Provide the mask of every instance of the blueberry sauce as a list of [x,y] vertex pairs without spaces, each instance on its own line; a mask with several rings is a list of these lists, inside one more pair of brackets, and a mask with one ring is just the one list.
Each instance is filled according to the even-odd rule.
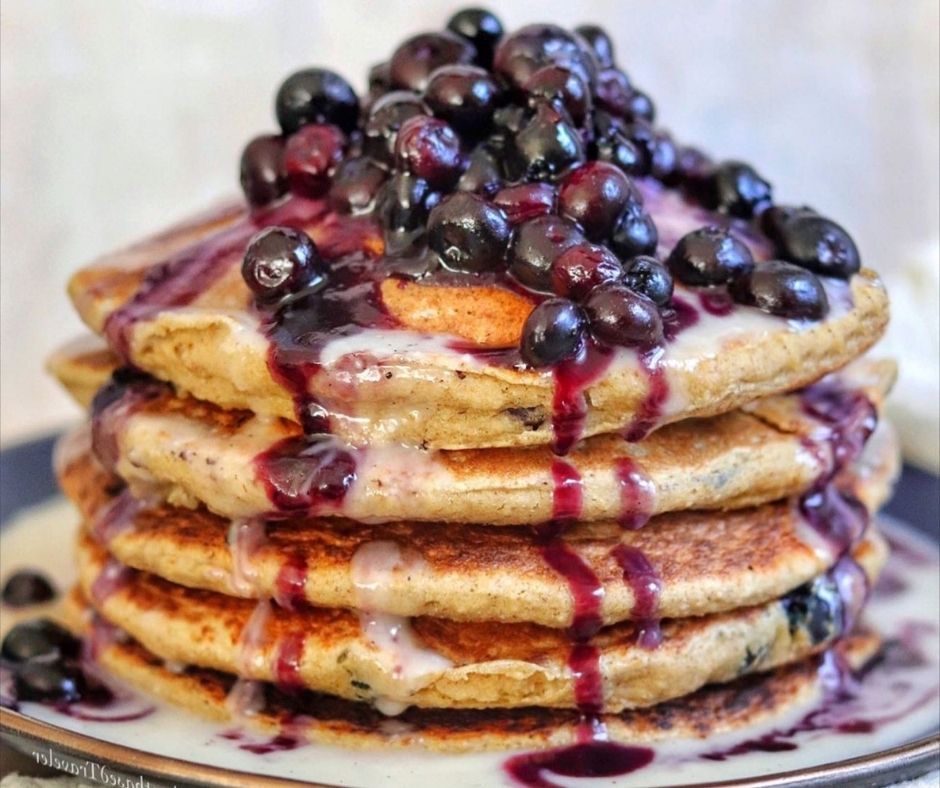
[[275,600],[280,607],[290,610],[294,610],[307,602],[306,589],[308,565],[306,557],[301,554],[295,554],[286,559],[278,571],[275,582]]
[[133,529],[137,515],[147,508],[147,502],[132,495],[129,489],[125,488],[98,511],[92,520],[90,527],[90,532],[94,539],[101,544],[106,546],[120,534]]
[[128,368],[122,368],[115,371],[109,381],[95,395],[91,408],[91,421],[92,449],[99,462],[108,470],[114,470],[120,457],[120,436],[128,420],[148,403],[158,398],[169,390],[167,386],[144,374]]
[[699,302],[703,310],[709,314],[716,317],[725,317],[731,314],[734,308],[734,304],[731,298],[727,292],[723,290],[705,290],[699,293]]
[[278,642],[273,670],[276,682],[282,689],[291,690],[302,688],[303,684],[300,674],[300,666],[303,656],[305,636],[303,632],[289,634]]
[[593,569],[562,539],[552,539],[543,545],[542,554],[549,566],[566,580],[573,598],[575,609],[570,630],[571,637],[582,642],[594,636],[602,626],[601,605],[605,594],[603,586]]
[[551,470],[553,486],[552,517],[549,522],[537,528],[537,532],[543,536],[557,536],[578,520],[582,512],[583,502],[583,483],[580,473],[570,464],[559,458],[555,458],[552,463]]
[[639,354],[640,367],[647,380],[647,393],[637,407],[633,418],[624,433],[625,440],[636,443],[646,437],[659,423],[669,396],[669,385],[664,368],[661,363],[664,352],[664,348],[658,347]]
[[503,765],[504,772],[518,784],[527,788],[555,788],[558,784],[546,778],[545,773],[566,777],[587,778],[607,778],[625,775],[645,767],[653,761],[655,754],[651,748],[627,746],[605,741],[592,741],[544,751],[523,754],[511,757]]
[[634,597],[634,607],[630,616],[638,628],[637,642],[644,648],[654,649],[661,645],[662,637],[659,620],[659,601],[662,588],[662,582],[659,574],[642,551],[630,545],[622,544],[613,549],[612,554],[623,571],[624,582],[630,587]]
[[565,455],[583,435],[587,412],[584,390],[592,383],[598,380],[607,369],[612,359],[612,351],[591,341],[586,341],[575,357],[560,362],[553,369],[554,384],[552,417],[553,437],[552,447],[556,454]]
[[644,526],[649,520],[653,511],[655,499],[655,485],[639,465],[632,458],[624,457],[616,461],[615,472],[620,487],[621,505],[621,511],[618,519],[622,527],[632,531]]
[[95,604],[99,606],[111,596],[126,587],[133,577],[135,571],[115,560],[109,558],[107,562],[94,581],[90,590],[90,595]]
[[246,740],[246,736],[240,730],[229,730],[219,734],[219,738],[238,743],[238,748],[256,755],[265,755],[276,752],[290,751],[296,749],[306,743],[301,738],[287,733],[281,732],[266,740],[260,742],[256,741]]

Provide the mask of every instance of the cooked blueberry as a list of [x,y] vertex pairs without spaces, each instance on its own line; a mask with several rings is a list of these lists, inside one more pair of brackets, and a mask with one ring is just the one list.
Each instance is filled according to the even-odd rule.
[[477,272],[499,268],[504,265],[511,229],[507,218],[501,209],[477,195],[464,192],[458,192],[449,196],[431,211],[428,224],[428,246],[439,256],[446,267],[459,272]]
[[630,201],[624,211],[615,224],[611,240],[611,246],[621,259],[626,259],[655,252],[658,241],[658,233],[655,225],[650,215],[646,213],[639,201]]
[[[488,147],[499,156],[501,163],[508,173],[508,166],[513,163],[509,161],[513,148],[513,141],[527,120],[527,112],[525,108],[517,105],[508,105],[498,108],[493,115],[493,131],[487,143]],[[518,175],[514,175],[511,179],[518,179]]]
[[311,197],[319,197],[328,189],[332,173],[343,158],[346,141],[345,135],[337,126],[326,124],[308,124],[299,130],[287,140],[284,156],[284,161],[291,190],[296,193]]
[[669,303],[672,297],[674,285],[672,276],[666,267],[654,257],[646,256],[639,256],[627,261],[624,265],[625,272],[624,284],[633,291],[648,298],[659,306],[663,306]]
[[33,660],[52,661],[77,656],[80,651],[80,643],[67,629],[49,619],[42,618],[25,621],[12,627],[3,639],[0,655],[11,663],[22,663]]
[[581,138],[566,114],[547,102],[539,102],[532,118],[528,120],[515,137],[514,152],[519,168],[526,180],[550,180],[558,177],[586,159]]
[[593,52],[598,64],[601,68],[609,68],[613,66],[615,58],[613,44],[607,33],[600,26],[590,24],[575,27],[575,32],[585,40]]
[[256,234],[251,240],[246,251],[242,267],[243,279],[259,301],[275,301],[314,284],[324,276],[322,261],[317,248],[312,239],[301,231],[285,227],[270,227]]
[[654,136],[650,164],[650,174],[659,180],[665,182],[672,182],[678,167],[678,150],[670,134],[666,131],[658,130]]
[[379,213],[384,227],[388,233],[399,236],[413,233],[424,228],[429,212],[439,200],[439,194],[431,189],[426,181],[408,173],[394,173],[386,183],[379,199]]
[[609,238],[616,222],[630,201],[637,199],[637,194],[629,178],[614,164],[596,161],[587,163],[569,173],[561,182],[559,193],[559,212],[579,224],[587,238],[597,243]]
[[762,311],[788,318],[819,320],[828,313],[828,300],[821,282],[812,272],[798,266],[780,261],[769,261],[755,265],[751,271],[732,280],[728,286],[731,294],[738,303],[756,307]]
[[446,187],[456,182],[461,172],[462,160],[459,139],[451,127],[441,120],[426,116],[416,116],[404,122],[398,133],[395,148],[396,161],[400,168],[425,180],[433,187]]
[[792,591],[781,599],[781,603],[787,615],[790,634],[794,635],[801,629],[805,629],[813,645],[817,645],[837,634],[841,626],[843,611],[843,602],[837,583],[827,575],[822,575],[815,580]]
[[62,702],[74,702],[80,700],[85,686],[84,678],[80,671],[58,663],[36,662],[28,662],[19,666],[15,672],[14,683],[17,699],[29,701]]
[[502,40],[495,51],[493,63],[495,71],[517,87],[522,88],[536,70],[547,65],[561,65],[575,72],[589,87],[593,87],[597,70],[597,61],[584,40],[556,25],[548,24],[533,24],[524,27]]
[[549,215],[530,220],[518,226],[512,240],[509,257],[510,263],[510,271],[516,279],[531,289],[547,292],[551,292],[550,268],[555,259],[565,250],[584,241],[584,237],[579,228],[571,221],[555,215]]
[[492,115],[500,96],[500,89],[490,74],[482,68],[465,65],[453,65],[440,68],[432,73],[424,93],[424,99],[434,114],[448,123],[465,138],[479,138],[485,136],[492,122]]
[[706,178],[711,171],[712,167],[711,159],[704,153],[695,147],[689,146],[685,146],[680,148],[678,156],[677,169],[679,176],[683,179],[701,179]]
[[387,171],[367,157],[357,157],[345,160],[335,172],[329,192],[330,203],[334,210],[355,214],[366,212],[374,206],[378,194],[387,177]]
[[668,257],[667,264],[674,276],[687,285],[709,285],[725,283],[739,276],[747,275],[754,266],[753,256],[747,246],[726,230],[715,226],[709,226],[694,231],[681,238]]
[[368,74],[368,86],[370,99],[373,103],[378,97],[392,89],[392,83],[390,69],[390,64],[387,62],[381,62],[370,67]]
[[641,120],[651,123],[655,120],[655,106],[650,97],[642,91],[634,88],[631,92],[626,101],[625,116],[631,120]]
[[390,72],[393,84],[398,87],[419,92],[424,90],[433,71],[442,66],[453,64],[473,64],[476,53],[473,46],[463,38],[448,31],[418,34],[403,42],[394,53],[390,62]]
[[560,102],[577,125],[582,126],[591,107],[591,93],[581,77],[563,66],[551,65],[545,66],[534,72],[524,86],[525,92],[530,96],[530,100],[546,100]]
[[551,279],[554,291],[557,295],[566,297],[576,301],[581,301],[587,298],[594,289],[601,285],[617,282],[623,275],[623,269],[616,255],[604,246],[585,244],[579,244],[568,249],[556,258],[551,268]]
[[627,112],[631,95],[633,91],[629,78],[622,70],[614,68],[602,69],[598,74],[595,94],[598,106],[617,116],[623,117]]
[[808,215],[813,216],[818,215],[816,211],[808,206],[778,206],[774,205],[761,212],[759,219],[760,228],[772,241],[779,242],[782,236],[784,226],[793,219],[799,216]]
[[459,11],[451,17],[447,24],[447,29],[470,42],[476,50],[476,61],[478,65],[489,68],[492,63],[494,51],[503,34],[503,27],[500,21],[495,15],[484,9],[476,8],[468,8]]
[[331,71],[319,68],[311,68],[296,72],[287,78],[278,90],[275,107],[278,121],[285,134],[292,134],[307,123],[323,123],[334,124],[347,133],[353,131],[357,125],[359,113],[359,100],[351,87],[342,77]]
[[522,330],[521,351],[522,359],[532,367],[543,367],[553,365],[576,354],[583,341],[585,326],[585,315],[578,306],[566,299],[552,298],[536,306],[526,320]]
[[640,159],[638,166],[642,174],[650,174],[657,144],[657,131],[645,120],[636,119],[624,127],[624,133],[637,149]]
[[656,305],[649,299],[632,291],[623,285],[608,284],[594,290],[585,303],[585,309],[593,335],[601,341],[613,345],[650,347],[663,341],[663,327],[661,315]]
[[496,204],[505,212],[511,224],[515,225],[542,216],[550,214],[554,211],[557,196],[555,188],[550,184],[537,182],[528,184],[522,184],[505,188],[498,192],[493,199]]
[[772,202],[772,189],[770,184],[766,181],[748,164],[736,161],[728,161],[717,166],[711,176],[709,186],[711,198],[707,207],[716,208],[731,215],[743,218],[749,218]]
[[0,597],[5,605],[12,607],[21,607],[41,603],[52,599],[57,595],[53,586],[46,576],[38,572],[29,570],[20,570],[11,575],[4,584]]
[[594,144],[596,160],[612,163],[628,175],[637,175],[641,173],[643,166],[640,154],[636,146],[619,131],[612,131],[597,139]]
[[798,265],[823,275],[847,279],[859,271],[861,266],[859,252],[853,240],[841,226],[822,216],[802,214],[794,217],[784,223],[778,242],[778,253],[785,259]]
[[395,142],[399,131],[404,122],[413,117],[428,114],[428,108],[417,94],[409,91],[393,91],[380,97],[371,108],[363,129],[363,151],[377,161],[390,165],[394,159]]
[[476,147],[470,154],[467,168],[460,177],[457,187],[460,191],[472,192],[489,196],[495,193],[502,184],[502,171],[496,155],[489,145],[484,143]]
[[282,137],[274,135],[262,135],[251,140],[243,151],[240,162],[240,183],[248,203],[253,206],[263,206],[282,196],[288,188],[286,171],[284,165],[284,141]]

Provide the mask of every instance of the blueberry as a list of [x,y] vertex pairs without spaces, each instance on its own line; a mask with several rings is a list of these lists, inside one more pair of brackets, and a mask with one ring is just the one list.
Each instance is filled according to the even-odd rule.
[[592,332],[598,340],[613,345],[651,347],[663,341],[663,325],[661,316],[655,304],[647,298],[634,292],[623,285],[608,284],[594,290],[584,304]]
[[648,298],[659,306],[664,306],[670,302],[673,293],[674,285],[672,276],[666,267],[654,257],[646,256],[638,256],[624,263],[625,272],[624,283],[629,289]]
[[556,258],[551,268],[551,279],[554,291],[557,295],[566,297],[576,301],[584,301],[594,289],[601,285],[618,282],[623,275],[623,269],[618,259],[610,250],[603,246],[586,244],[579,244],[568,249]]
[[608,162],[616,166],[629,175],[637,175],[641,174],[643,167],[641,156],[635,145],[620,131],[612,131],[597,139],[594,144],[595,158],[600,161]]
[[81,699],[85,686],[84,677],[80,671],[58,663],[36,662],[28,662],[19,666],[15,672],[14,684],[17,698],[28,701],[51,702],[75,702]]
[[49,619],[40,618],[26,621],[12,627],[3,639],[0,655],[6,660],[16,664],[34,660],[53,661],[77,656],[80,651],[80,642],[65,628]]
[[[493,115],[493,132],[487,142],[488,147],[499,156],[501,165],[507,174],[514,163],[510,160],[513,149],[513,141],[528,119],[527,109],[517,105],[507,105],[496,110]],[[510,179],[517,180],[520,175],[516,174]]]
[[431,211],[428,224],[428,247],[438,254],[446,268],[461,272],[477,272],[501,268],[504,264],[511,231],[508,219],[501,209],[477,195],[464,192],[459,192],[449,196]]
[[630,97],[633,91],[629,78],[622,70],[614,68],[607,68],[598,73],[595,93],[598,106],[616,116],[622,117],[628,112]]
[[611,239],[611,246],[621,259],[626,259],[655,252],[658,241],[658,232],[651,216],[644,211],[642,204],[638,201],[630,201],[624,211],[615,224]]
[[525,84],[524,89],[532,101],[546,100],[559,102],[566,110],[574,122],[579,126],[583,124],[591,107],[591,94],[586,84],[577,74],[565,67],[556,65],[547,65],[534,72]]
[[381,62],[370,67],[368,74],[368,85],[370,101],[374,103],[380,96],[392,89],[392,83],[390,69],[390,64],[387,62]]
[[598,64],[601,68],[609,68],[614,66],[615,57],[613,44],[607,33],[600,26],[588,24],[575,27],[575,32],[585,40],[593,52]]
[[547,65],[561,65],[576,73],[589,88],[593,88],[598,67],[593,52],[584,40],[558,26],[549,24],[533,24],[524,27],[502,40],[496,50],[493,59],[494,70],[517,88],[522,88],[535,71]]
[[787,616],[790,633],[794,635],[801,629],[805,629],[813,646],[834,637],[840,629],[843,610],[843,602],[837,583],[826,574],[790,592],[780,600]]
[[625,117],[632,121],[639,120],[645,121],[651,124],[655,119],[655,106],[652,100],[647,94],[640,90],[634,88],[627,98],[624,113]]
[[552,289],[550,274],[551,265],[560,254],[570,247],[583,242],[584,237],[579,228],[571,221],[555,215],[549,215],[528,221],[518,226],[512,239],[509,256],[511,273],[519,281],[531,289],[550,293]]
[[639,172],[645,175],[651,172],[657,144],[657,132],[648,122],[637,119],[624,126],[624,134],[637,149],[640,159],[638,165]]
[[803,215],[812,216],[819,215],[816,211],[808,206],[778,206],[774,205],[761,212],[759,219],[759,224],[762,231],[773,241],[778,243],[782,237],[784,226],[793,219]]
[[630,201],[638,199],[638,195],[628,177],[614,164],[596,161],[587,163],[569,173],[561,182],[559,193],[559,212],[578,223],[589,240],[601,242],[609,238],[616,222]]
[[557,198],[556,189],[550,184],[537,182],[528,184],[521,184],[503,189],[495,195],[494,201],[506,214],[512,225],[520,224],[540,216],[546,216],[554,211]]
[[654,136],[651,150],[650,167],[650,175],[665,183],[673,182],[678,166],[678,150],[670,134],[665,131],[657,130]]
[[429,114],[427,107],[418,95],[409,91],[392,91],[379,98],[372,107],[364,124],[362,145],[364,153],[379,162],[390,165],[394,159],[395,142],[399,131],[404,122],[415,116]]
[[3,604],[12,607],[23,607],[48,601],[56,597],[56,590],[46,576],[38,572],[29,570],[20,570],[11,575],[6,581],[0,594]]
[[554,365],[576,354],[582,344],[585,330],[585,317],[581,309],[568,299],[553,298],[543,302],[534,308],[523,325],[520,351],[523,360],[532,367],[542,367]]
[[473,64],[476,53],[473,46],[463,38],[448,31],[419,34],[403,42],[394,53],[390,62],[390,73],[393,84],[398,87],[418,92],[423,91],[427,85],[431,73],[442,66],[454,64]]
[[386,183],[379,199],[379,215],[388,234],[395,235],[411,234],[424,229],[429,212],[439,200],[439,194],[431,189],[428,183],[422,179],[408,173],[394,173]]
[[275,106],[277,119],[284,133],[288,135],[294,133],[302,126],[309,123],[325,123],[334,124],[348,134],[356,128],[359,115],[359,100],[351,87],[342,77],[331,71],[319,68],[311,68],[296,72],[288,77],[278,90]]
[[706,202],[706,207],[720,210],[725,213],[742,218],[750,218],[772,202],[772,187],[748,164],[737,161],[727,161],[715,167],[708,184],[709,198]]
[[678,151],[677,172],[680,178],[684,180],[701,180],[707,177],[712,169],[712,163],[710,158],[700,150],[691,146],[684,146]]
[[439,119],[420,115],[411,118],[404,123],[398,133],[395,146],[396,162],[401,169],[427,181],[432,187],[439,188],[448,187],[456,182],[461,172],[462,159],[459,139],[451,127]]
[[240,183],[248,203],[256,207],[265,205],[281,197],[288,189],[287,175],[284,164],[284,141],[282,137],[274,135],[262,135],[251,140],[243,151],[240,162]]
[[460,177],[457,187],[460,191],[472,192],[489,196],[495,193],[502,186],[502,171],[495,152],[486,144],[482,144],[474,148],[469,157],[468,166]]
[[346,213],[357,214],[369,211],[374,205],[378,194],[387,177],[387,171],[367,157],[356,157],[345,160],[336,170],[329,192],[329,199],[332,209]]
[[446,26],[448,30],[465,39],[472,44],[476,52],[476,63],[481,66],[489,68],[492,63],[494,51],[503,34],[503,25],[495,15],[484,9],[474,8],[467,8],[459,11],[451,17]]
[[296,193],[310,197],[319,197],[327,191],[333,172],[343,157],[347,138],[337,126],[326,124],[308,124],[300,129],[287,140],[284,156],[284,162],[291,190]]
[[853,240],[841,226],[823,216],[800,214],[784,222],[777,245],[777,252],[784,259],[822,275],[847,279],[860,270],[861,264],[858,250]]
[[272,302],[311,286],[324,277],[323,265],[317,248],[312,239],[301,231],[285,227],[271,227],[263,230],[252,238],[246,251],[242,267],[242,277],[257,299],[262,302]]
[[757,265],[748,273],[733,279],[729,285],[731,296],[739,303],[756,307],[762,311],[787,318],[820,320],[828,313],[829,306],[826,293],[819,279],[811,272],[798,266],[781,261],[769,261]]
[[489,73],[482,68],[465,65],[453,65],[440,68],[432,73],[424,93],[425,101],[435,115],[448,123],[463,137],[478,139],[488,133],[492,120],[492,115],[500,99],[500,89]]
[[728,231],[715,226],[708,226],[689,233],[681,238],[668,257],[667,264],[674,276],[684,283],[691,285],[711,285],[725,283],[737,277],[749,274],[754,265],[753,257],[747,246]]
[[551,180],[559,177],[586,159],[580,136],[567,115],[547,102],[539,102],[533,115],[514,138],[514,153],[518,167],[526,180]]

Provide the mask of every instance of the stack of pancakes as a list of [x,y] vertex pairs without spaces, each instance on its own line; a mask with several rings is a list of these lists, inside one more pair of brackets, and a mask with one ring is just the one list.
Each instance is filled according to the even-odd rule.
[[[100,663],[122,678],[201,713],[322,741],[413,743],[447,749],[565,743],[601,729],[611,738],[633,741],[711,732],[754,722],[813,695],[822,653],[856,665],[877,648],[872,634],[848,634],[886,557],[886,545],[869,520],[887,496],[898,464],[892,436],[874,424],[895,372],[892,363],[857,360],[885,328],[888,301],[875,275],[865,270],[845,284],[827,281],[833,311],[822,321],[803,325],[735,305],[718,317],[703,309],[652,365],[626,348],[603,368],[575,380],[562,369],[538,371],[496,361],[500,347],[513,346],[532,303],[506,288],[383,280],[375,285],[394,326],[340,332],[318,347],[302,399],[277,356],[288,352],[255,310],[238,272],[245,241],[258,227],[243,209],[224,208],[104,259],[75,275],[70,290],[82,318],[109,343],[80,342],[55,355],[49,366],[91,414],[87,426],[64,440],[55,459],[60,482],[83,516],[77,554],[80,580],[69,601],[70,627],[89,635]],[[361,217],[337,216],[318,205],[298,220],[330,262],[381,250],[381,236]],[[700,225],[702,212],[675,201],[651,210],[662,228]],[[331,433],[311,434],[300,425],[313,414]],[[677,284],[677,297],[694,305],[701,294]],[[661,231],[664,249],[676,239]]]

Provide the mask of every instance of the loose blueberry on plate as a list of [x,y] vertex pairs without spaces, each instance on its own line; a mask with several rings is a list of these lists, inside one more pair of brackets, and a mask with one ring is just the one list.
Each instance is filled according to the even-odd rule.
[[459,177],[462,167],[462,161],[459,138],[448,124],[436,118],[425,116],[416,116],[404,122],[398,133],[395,146],[395,153],[397,164],[401,169],[427,181],[433,187],[440,188],[447,187],[455,183]]
[[336,210],[357,215],[366,212],[374,206],[378,194],[387,177],[387,171],[367,157],[354,157],[346,160],[336,169],[329,192],[330,205]]
[[330,124],[308,124],[291,136],[287,141],[284,154],[284,163],[291,190],[296,193],[311,197],[321,197],[329,187],[331,175],[343,157],[346,141],[346,137],[338,127]]
[[281,197],[288,189],[287,175],[284,163],[284,139],[276,135],[261,135],[250,141],[243,151],[240,162],[240,184],[249,204],[257,207],[265,205]]
[[14,675],[14,684],[16,695],[19,700],[71,703],[81,699],[85,683],[83,674],[79,670],[70,668],[58,662],[47,662],[31,661],[18,666]]
[[456,271],[469,273],[495,269],[503,267],[511,231],[510,224],[504,212],[499,207],[472,193],[459,192],[446,198],[431,211],[428,224],[428,244],[431,250],[438,254],[446,268]]
[[423,91],[426,87],[431,73],[442,66],[454,64],[470,65],[475,61],[476,52],[472,44],[463,38],[449,31],[420,34],[408,39],[397,48],[390,61],[390,75],[394,86],[418,92]]
[[534,72],[523,88],[532,101],[544,100],[560,102],[576,125],[582,126],[591,108],[591,95],[587,86],[579,76],[569,69],[558,65],[547,65]]
[[494,51],[503,34],[503,25],[495,15],[484,9],[474,8],[468,8],[459,11],[451,17],[446,26],[448,30],[465,39],[473,45],[476,51],[476,64],[488,69],[492,63]]
[[467,167],[461,175],[457,186],[458,190],[476,193],[488,196],[497,192],[502,184],[502,169],[495,153],[488,143],[482,143],[474,148],[470,155]]
[[748,164],[737,161],[729,161],[716,166],[709,183],[710,198],[706,205],[741,218],[750,218],[772,203],[772,187]]
[[532,367],[542,367],[554,365],[576,354],[582,343],[586,324],[584,314],[578,306],[566,299],[554,298],[545,301],[535,307],[526,320],[522,330],[521,355],[524,361]]
[[527,180],[554,180],[586,159],[581,138],[568,116],[550,103],[542,101],[537,103],[533,117],[523,125],[514,140],[514,150],[517,167]]
[[609,284],[598,288],[592,292],[585,303],[585,308],[592,332],[597,339],[612,345],[651,347],[663,341],[663,327],[661,315],[656,305],[647,298],[619,284]]
[[753,256],[747,246],[728,231],[715,226],[708,226],[687,234],[679,241],[668,257],[667,263],[673,275],[685,284],[692,285],[706,285],[723,284],[737,277],[748,274],[754,266]]
[[516,225],[540,216],[551,214],[554,210],[557,198],[556,189],[550,184],[537,182],[529,184],[522,184],[505,188],[498,192],[494,197],[494,201],[506,214],[511,224]]
[[593,87],[598,67],[593,52],[584,40],[556,25],[548,24],[532,24],[524,27],[502,40],[496,49],[493,61],[494,70],[518,88],[522,88],[535,71],[546,65],[561,65],[575,72],[589,87]]
[[659,306],[664,306],[669,303],[672,297],[674,286],[673,279],[667,268],[654,257],[646,256],[639,256],[627,261],[624,265],[625,273],[624,284],[633,291],[648,298]]
[[575,27],[575,33],[585,40],[590,47],[598,63],[601,68],[609,68],[614,66],[615,60],[614,46],[607,33],[600,26],[590,24]]
[[429,114],[428,108],[417,94],[409,91],[393,91],[380,97],[371,108],[363,129],[363,151],[378,162],[389,164],[393,163],[396,138],[401,126],[412,117]]
[[509,254],[510,272],[519,282],[534,290],[545,292],[552,292],[550,273],[551,265],[559,255],[567,249],[584,241],[584,236],[578,227],[571,221],[555,215],[549,215],[525,222],[517,227],[512,240]]
[[577,301],[585,300],[592,291],[600,285],[618,282],[623,275],[623,269],[617,257],[606,247],[587,244],[579,244],[568,249],[555,260],[551,268],[551,277],[553,288],[556,294]]
[[639,201],[630,201],[615,224],[611,239],[611,246],[621,259],[626,259],[655,252],[658,241],[658,232],[650,215],[646,213]]
[[4,604],[10,607],[23,607],[48,601],[56,597],[56,590],[46,576],[38,572],[30,570],[21,570],[12,574],[4,584],[0,598]]
[[424,100],[435,115],[448,123],[460,134],[466,138],[479,139],[487,134],[491,125],[493,112],[500,100],[500,90],[490,74],[478,66],[452,65],[440,68],[432,73],[424,94]]
[[39,618],[20,623],[11,628],[4,638],[0,650],[0,656],[12,663],[17,664],[35,660],[50,661],[77,656],[80,650],[79,641],[65,628],[49,619]]
[[272,302],[312,286],[324,279],[325,272],[319,252],[312,239],[304,233],[287,227],[270,227],[256,234],[248,245],[242,265],[242,277],[257,299],[262,302]]
[[295,72],[284,81],[277,93],[275,106],[277,119],[284,133],[290,135],[307,123],[325,123],[334,124],[348,134],[356,128],[359,115],[359,100],[350,85],[336,73],[323,68],[311,68]]
[[778,254],[787,260],[822,275],[847,279],[860,270],[861,264],[858,250],[853,240],[841,226],[823,216],[800,214],[793,217],[783,223],[777,245]]
[[587,238],[597,243],[609,238],[616,222],[630,201],[638,199],[638,195],[628,177],[617,167],[609,163],[596,161],[587,163],[569,173],[561,182],[559,193],[559,209],[561,213],[579,224]]
[[732,280],[729,285],[731,296],[739,303],[756,307],[764,312],[788,318],[818,320],[826,316],[829,306],[826,293],[819,279],[810,271],[789,263],[775,260],[757,264],[751,271]]

